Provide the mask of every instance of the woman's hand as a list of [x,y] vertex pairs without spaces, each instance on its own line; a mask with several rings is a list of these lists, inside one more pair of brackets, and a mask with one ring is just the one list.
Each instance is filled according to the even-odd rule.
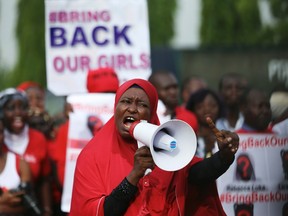
[[237,152],[239,145],[239,136],[234,132],[223,130],[219,131],[216,127],[214,123],[210,117],[207,117],[206,120],[210,128],[213,132],[215,136],[217,141],[220,154],[221,157],[225,162],[230,163],[233,161],[235,153]]
[[144,176],[147,169],[154,169],[155,165],[149,148],[147,146],[143,146],[143,147],[137,149],[137,150],[134,155],[134,165],[133,169],[127,177],[127,180],[132,184],[136,186],[140,179]]
[[5,205],[11,207],[17,206],[18,205],[22,202],[22,198],[21,197],[24,193],[24,191],[11,192],[9,191],[3,191],[2,195],[0,197],[0,205]]

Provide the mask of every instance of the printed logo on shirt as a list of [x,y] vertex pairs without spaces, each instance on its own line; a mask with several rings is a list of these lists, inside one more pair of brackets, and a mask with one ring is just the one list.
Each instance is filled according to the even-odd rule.
[[36,163],[37,161],[36,157],[33,155],[27,154],[25,155],[24,156],[24,160],[28,162],[29,163]]

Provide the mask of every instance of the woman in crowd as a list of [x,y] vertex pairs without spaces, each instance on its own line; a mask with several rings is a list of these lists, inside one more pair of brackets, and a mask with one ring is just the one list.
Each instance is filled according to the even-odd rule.
[[5,126],[4,134],[5,148],[10,151],[24,158],[24,160],[28,162],[32,175],[33,183],[38,196],[37,197],[41,205],[43,211],[43,215],[51,215],[51,200],[49,176],[50,172],[50,168],[47,156],[47,141],[42,133],[29,127],[28,122],[28,100],[25,93],[10,87],[0,93],[0,109],[3,114],[4,128]]
[[[145,146],[137,149],[137,142],[130,134],[130,128],[134,121],[145,120],[153,124],[159,125],[159,120],[156,112],[158,100],[156,89],[148,81],[140,79],[133,79],[122,84],[117,91],[115,99],[114,115],[85,147],[80,154],[78,158],[75,172],[70,215],[75,216],[83,215],[87,216],[92,215],[134,215],[203,215],[208,216],[225,215],[218,196],[215,180],[228,169],[233,160],[239,144],[239,140],[237,134],[226,131],[218,131],[210,118],[206,118],[218,139],[220,151],[208,159],[202,160],[196,157],[183,169],[172,172],[162,170],[154,164],[149,148]],[[145,175],[146,168],[153,171]],[[190,194],[187,194],[189,186],[191,186]]]
[[21,185],[29,185],[30,189],[32,186],[32,181],[30,169],[28,163],[22,159],[18,156],[11,152],[8,152],[3,149],[4,143],[4,126],[2,118],[0,116],[0,215],[8,215],[12,214],[16,216],[27,215],[30,209],[26,208],[22,201],[22,195],[26,192],[21,187]]
[[196,115],[199,126],[197,136],[197,140],[198,144],[197,151],[196,155],[202,158],[209,157],[217,151],[218,149],[215,136],[206,121],[206,117],[209,116],[214,123],[218,119],[224,115],[224,111],[222,102],[218,96],[213,90],[209,89],[201,89],[191,95],[187,103],[186,108],[192,112]]

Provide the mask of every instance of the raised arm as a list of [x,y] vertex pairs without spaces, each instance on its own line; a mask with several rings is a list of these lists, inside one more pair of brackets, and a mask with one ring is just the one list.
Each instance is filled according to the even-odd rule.
[[233,132],[229,131],[222,130],[220,131],[216,128],[214,123],[211,118],[207,117],[206,121],[213,132],[217,140],[219,151],[213,155],[209,158],[206,158],[192,166],[189,171],[188,181],[193,184],[204,184],[215,180],[224,173],[225,173],[233,162],[235,157],[234,156],[238,149],[239,143],[239,138],[237,134]]

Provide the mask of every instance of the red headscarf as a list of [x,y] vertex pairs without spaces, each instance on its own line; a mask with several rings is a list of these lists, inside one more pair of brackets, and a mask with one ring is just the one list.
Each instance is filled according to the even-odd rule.
[[[127,143],[119,134],[116,128],[114,115],[102,128],[80,153],[77,161],[74,179],[70,216],[89,215],[104,215],[104,205],[105,196],[109,195],[133,169],[135,151],[137,150],[137,143]],[[136,196],[135,200],[129,206],[125,214],[126,216],[145,215],[163,215],[172,216],[181,214],[184,215],[185,207],[185,201],[188,189],[188,170],[194,163],[200,160],[195,158],[187,167],[175,172],[170,172],[164,171],[156,167],[152,172],[145,176],[139,181],[138,186],[139,192]],[[140,86],[146,93],[149,98],[151,110],[151,118],[149,122],[155,124],[159,125],[158,117],[156,112],[157,108],[158,98],[156,90],[148,81],[140,79],[133,79],[120,86],[116,94],[114,109],[125,91],[134,85]]]
[[156,90],[154,86],[149,82],[145,80],[139,79],[133,79],[131,80],[126,82],[120,86],[116,93],[115,99],[114,110],[115,110],[117,103],[118,105],[119,100],[126,90],[127,90],[134,85],[137,85],[143,89],[147,95],[149,99],[151,110],[151,118],[149,122],[153,124],[159,125],[160,123],[157,115],[158,95]]

